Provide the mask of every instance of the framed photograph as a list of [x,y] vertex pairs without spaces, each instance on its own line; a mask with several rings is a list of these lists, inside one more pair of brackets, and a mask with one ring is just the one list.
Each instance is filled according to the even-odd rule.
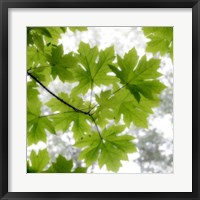
[[1,102],[0,139],[1,143],[0,158],[0,199],[9,199],[127,199],[200,199],[199,190],[199,159],[200,155],[199,148],[199,80],[199,14],[200,4],[198,0],[170,1],[160,0],[156,1],[136,0],[126,1],[118,0],[105,2],[101,0],[94,1],[42,0],[0,0],[1,17],[0,28],[1,32],[0,65],[1,75],[0,82],[1,86],[0,95]]

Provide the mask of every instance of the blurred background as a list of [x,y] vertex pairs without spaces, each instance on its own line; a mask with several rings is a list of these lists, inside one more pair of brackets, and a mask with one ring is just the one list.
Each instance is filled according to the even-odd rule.
[[[139,129],[132,125],[129,131],[131,134],[137,137],[135,143],[139,152],[129,155],[129,161],[122,161],[122,166],[118,172],[119,173],[173,173],[173,64],[168,54],[161,57],[158,52],[154,57],[161,59],[161,65],[159,71],[164,75],[159,79],[168,87],[160,94],[161,101],[160,106],[154,109],[154,114],[149,117],[149,125],[148,129]],[[149,40],[144,35],[141,27],[88,27],[88,31],[79,32],[79,31],[74,32],[68,31],[63,35],[59,42],[63,45],[65,53],[72,51],[77,51],[80,41],[89,43],[91,47],[98,45],[99,49],[104,49],[109,46],[114,45],[115,50],[118,55],[122,56],[131,49],[135,47],[140,57],[146,54],[149,60],[154,55],[145,52],[146,45]],[[41,149],[47,148],[52,161],[55,161],[57,156],[61,155],[68,159],[72,159],[75,166],[85,166],[84,162],[78,161],[79,149],[73,146],[74,142],[73,138],[73,134],[70,130],[65,133],[59,132],[55,135],[49,134],[47,131],[47,143],[40,142],[36,145],[27,146],[27,158],[28,160],[32,149],[37,152]],[[70,90],[77,84],[62,83],[58,78],[49,84],[48,88],[56,94],[63,92],[70,93]],[[107,171],[105,167],[100,170],[97,164],[93,164],[93,166],[89,167],[87,171],[89,173],[112,173]],[[42,88],[39,88],[41,101],[45,103],[53,97]],[[42,108],[42,114],[46,115],[52,112],[50,110],[45,104]]]

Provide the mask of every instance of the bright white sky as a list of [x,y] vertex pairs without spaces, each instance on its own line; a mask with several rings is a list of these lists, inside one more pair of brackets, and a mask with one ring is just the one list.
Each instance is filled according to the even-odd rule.
[[[89,27],[88,31],[82,32],[76,31],[75,33],[68,31],[63,35],[61,41],[59,42],[63,44],[65,53],[72,51],[77,51],[80,41],[88,43],[92,46],[98,45],[99,49],[104,49],[109,46],[114,45],[116,53],[122,56],[123,54],[127,52],[135,46],[139,56],[143,56],[145,53],[146,42],[149,41],[145,37],[140,27]],[[53,161],[60,153],[67,158],[70,159],[75,149],[72,146],[74,142],[70,135],[73,133],[69,132],[66,134],[59,133],[56,136],[48,134],[48,140],[47,145],[41,142],[37,145],[33,145],[28,148],[28,157],[32,149],[37,150],[42,149],[47,147]],[[172,115],[167,114],[162,118],[158,116],[152,121],[153,117],[150,117],[150,128],[155,128],[161,130],[165,137],[173,141],[173,136]],[[137,153],[129,155],[129,161],[122,161],[123,166],[120,169],[118,173],[140,173],[140,168],[137,163],[132,162],[140,155]],[[59,79],[55,79],[48,87],[48,88],[57,94],[62,91],[65,92],[70,92],[72,85],[65,83],[64,85]],[[173,68],[171,59],[167,56],[162,59],[160,72],[164,74],[169,74],[173,72]],[[40,90],[41,94],[40,99],[45,102],[46,102],[53,97],[41,88]],[[92,167],[94,173],[107,173],[105,166],[100,170],[97,164]],[[161,78],[163,83],[167,86],[169,86],[169,80],[165,77]],[[50,110],[46,106],[43,109],[43,114],[48,114]],[[167,154],[172,152],[172,149],[166,149],[166,147],[163,147]],[[153,57],[149,52],[147,55],[148,58]],[[90,172],[92,168],[88,168],[88,172]]]

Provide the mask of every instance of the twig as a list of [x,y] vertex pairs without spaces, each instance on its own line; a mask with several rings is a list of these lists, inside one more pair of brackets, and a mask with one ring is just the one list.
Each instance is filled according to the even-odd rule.
[[90,116],[94,123],[98,133],[102,141],[102,139],[103,139],[99,129],[96,123],[94,118],[92,118],[94,117],[90,115]]
[[73,109],[74,111],[85,114],[89,114],[89,112],[86,112],[79,109],[68,103],[56,95],[51,91],[42,83],[34,76],[29,72],[27,70],[27,74],[33,79],[47,91],[58,100],[69,107]]

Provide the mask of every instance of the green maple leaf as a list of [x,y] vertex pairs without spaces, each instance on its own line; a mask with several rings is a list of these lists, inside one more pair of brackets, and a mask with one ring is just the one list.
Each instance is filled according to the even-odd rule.
[[153,58],[147,61],[146,56],[143,56],[138,62],[138,58],[137,53],[135,49],[131,49],[122,59],[119,55],[118,58],[117,66],[110,65],[111,70],[113,71],[120,80],[121,84],[128,89],[138,102],[140,102],[141,96],[142,95],[146,98],[151,100],[155,99],[155,101],[158,97],[158,95],[165,87],[161,82],[156,79],[162,75],[157,71],[159,69],[160,61],[161,60],[155,59]]
[[48,60],[49,61],[52,68],[52,70],[51,72],[54,79],[58,76],[60,79],[60,80],[64,82],[67,81],[73,80],[73,76],[72,72],[70,68],[72,68],[76,66],[77,62],[76,58],[74,57],[72,53],[66,54],[64,56],[63,46],[61,45],[54,47],[53,45],[51,55],[49,55],[47,56]]
[[[114,59],[114,48],[112,47],[106,48],[106,49],[99,52],[98,47],[96,46],[92,48],[90,48],[89,44],[84,44],[86,43],[81,42],[79,46],[79,48],[77,56],[79,60],[80,65],[74,70],[74,74],[75,80],[79,81],[79,85],[74,88],[72,92],[74,94],[78,94],[82,93],[85,94],[94,84],[98,86],[100,86],[100,84],[108,85],[113,83],[113,80],[115,80],[115,77],[110,76],[109,77],[108,72],[112,72],[111,71],[108,66],[108,64],[112,64],[112,63]],[[104,77],[103,83],[102,81],[102,77]]]
[[87,169],[88,168],[79,167],[74,170],[73,169],[73,164],[72,160],[66,160],[63,156],[59,155],[56,160],[56,162],[52,162],[52,164],[50,168],[47,170],[43,172],[46,173],[85,173]]
[[112,126],[107,129],[102,130],[102,135],[100,138],[97,132],[93,133],[92,135],[86,136],[76,143],[75,146],[82,148],[86,148],[80,153],[79,159],[84,159],[87,165],[88,166],[89,166],[95,162],[98,161],[100,168],[106,165],[107,169],[112,171],[117,172],[121,166],[121,160],[128,160],[128,158],[127,154],[130,153],[136,152],[136,148],[133,142],[131,141],[135,138],[134,137],[129,135],[117,135],[120,133],[124,130],[125,126]]
[[27,172],[30,173],[39,173],[43,171],[44,169],[48,164],[50,160],[48,153],[46,149],[43,150],[39,150],[38,154],[37,155],[35,151],[30,152],[32,153],[30,155],[31,167],[28,161],[27,165]]
[[143,27],[143,30],[146,37],[150,39],[150,40],[147,44],[146,50],[155,54],[155,53],[160,52],[160,55],[163,56],[163,55],[168,53],[170,56],[172,60],[173,58],[173,27]]
[[55,130],[53,124],[52,126],[52,122],[49,119],[45,117],[41,117],[35,116],[36,117],[27,122],[28,136],[28,145],[35,144],[36,144],[40,141],[46,142],[46,134],[45,130],[48,130],[50,133],[55,134]]

